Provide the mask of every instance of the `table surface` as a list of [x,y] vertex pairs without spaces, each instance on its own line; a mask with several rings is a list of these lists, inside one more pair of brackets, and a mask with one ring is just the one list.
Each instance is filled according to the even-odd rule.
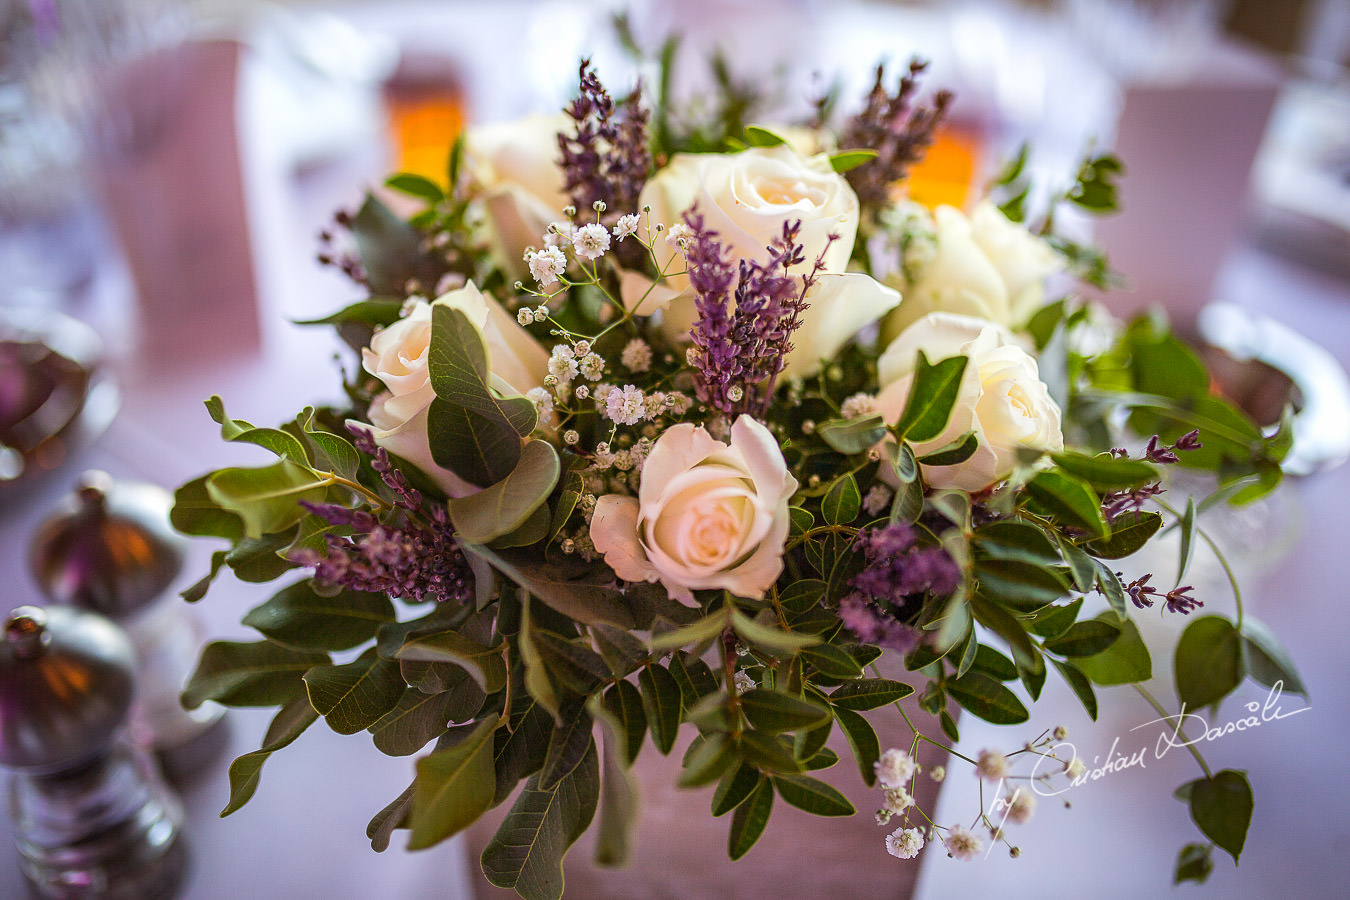
[[[382,157],[371,146],[298,178],[262,143],[251,152],[248,184],[264,333],[262,347],[192,364],[139,351],[121,353],[122,411],[104,437],[17,509],[5,509],[0,520],[0,569],[7,577],[9,607],[40,600],[26,565],[26,542],[36,525],[81,469],[101,467],[116,477],[175,485],[209,468],[258,460],[248,449],[224,445],[200,403],[212,393],[222,393],[232,414],[264,424],[288,419],[300,404],[336,395],[332,341],[326,331],[292,326],[287,320],[323,314],[356,296],[342,280],[312,264],[313,237],[337,203],[349,203],[381,171]],[[1245,538],[1246,609],[1274,627],[1299,664],[1314,701],[1309,711],[1211,741],[1204,748],[1212,766],[1248,768],[1258,804],[1240,870],[1218,852],[1213,877],[1195,895],[1221,897],[1343,897],[1350,824],[1340,771],[1325,769],[1350,742],[1350,657],[1340,645],[1346,624],[1345,555],[1350,466],[1287,482]],[[184,900],[248,897],[327,898],[448,898],[473,896],[460,842],[413,854],[395,847],[378,857],[364,837],[364,823],[410,781],[412,761],[385,758],[366,740],[336,736],[318,725],[266,763],[257,795],[240,813],[218,819],[228,797],[227,760],[257,747],[268,720],[266,711],[231,711],[227,754],[185,790],[186,831],[194,862]],[[1101,862],[1111,861],[1109,896],[1154,895],[1166,889],[1177,849],[1197,836],[1184,806],[1167,796],[1174,786],[1199,775],[1192,759],[1179,749],[1156,759],[1157,725],[1136,730],[1157,716],[1127,688],[1102,691],[1103,717],[1095,726],[1053,677],[1027,726],[1006,730],[964,717],[959,751],[972,757],[985,747],[1013,749],[1040,731],[1063,724],[1084,761],[1146,750],[1144,764],[1102,778],[1057,798],[1042,798],[1032,824],[1010,827],[1023,851],[1017,860],[998,850],[983,862],[958,862],[929,851],[916,896],[930,898],[997,893],[1006,898],[1103,894]],[[1343,364],[1350,360],[1350,284],[1267,253],[1245,241],[1227,256],[1214,297],[1268,314],[1324,345]],[[195,612],[213,638],[248,638],[238,619],[269,592],[223,577]],[[119,347],[136,347],[127,325],[126,274],[112,271],[73,313],[94,321]],[[934,818],[944,824],[970,820],[979,801],[975,779],[954,765]],[[22,897],[20,877],[8,857],[9,823],[0,817],[0,898]],[[1266,693],[1248,684],[1223,705],[1214,724],[1240,717],[1243,702],[1262,702]],[[195,542],[181,581],[191,583],[206,569],[211,543]],[[1180,625],[1143,614],[1144,627],[1163,639]],[[1199,559],[1192,575],[1213,585],[1214,566]],[[1216,587],[1206,607],[1228,612],[1232,605]],[[884,853],[878,829],[876,867],[902,865]],[[1286,713],[1303,706],[1297,697],[1284,699]]]

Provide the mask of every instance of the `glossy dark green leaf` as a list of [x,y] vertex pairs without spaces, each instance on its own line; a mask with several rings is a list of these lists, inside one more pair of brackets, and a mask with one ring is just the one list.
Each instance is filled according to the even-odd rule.
[[1099,490],[1107,491],[1134,488],[1160,479],[1158,469],[1150,463],[1104,455],[1091,456],[1070,450],[1052,454],[1052,458],[1061,470],[1086,482]]
[[1109,530],[1102,516],[1099,499],[1090,486],[1082,480],[1069,475],[1051,470],[1038,473],[1026,486],[1026,493],[1031,499],[1031,506],[1035,511],[1051,516],[1063,524],[1085,530],[1093,537],[1106,538]]
[[474,726],[464,726],[466,732],[458,742],[418,760],[408,849],[421,849],[432,846],[466,828],[491,806],[495,792],[495,774],[493,762],[493,734],[497,726],[496,716],[489,716]]
[[432,400],[427,415],[427,433],[435,462],[473,485],[484,487],[503,481],[518,467],[523,448],[522,439],[508,423],[438,397]]
[[1193,710],[1217,702],[1230,693],[1240,684],[1245,674],[1242,637],[1233,624],[1221,616],[1207,615],[1192,621],[1183,633],[1177,645],[1174,658],[1174,674],[1179,697],[1188,709]]
[[794,537],[803,534],[813,526],[814,522],[814,517],[812,513],[800,507],[789,507],[790,529],[790,536]]
[[836,419],[820,423],[815,432],[835,451],[845,455],[851,455],[864,452],[880,442],[886,433],[885,423],[880,415],[874,415],[849,419]]
[[430,742],[444,733],[449,723],[454,698],[451,692],[427,694],[409,686],[404,692],[395,706],[369,727],[375,745],[381,752],[391,756],[407,756],[418,752]]
[[444,262],[424,248],[425,235],[417,228],[401,218],[371,194],[367,194],[361,206],[351,219],[350,228],[357,245],[360,261],[370,289],[377,294],[387,296],[404,295],[408,281],[414,279],[428,285],[434,285],[445,270]]
[[946,691],[964,708],[973,714],[995,724],[1016,724],[1027,721],[1029,713],[1018,697],[1002,684],[977,671],[971,671],[964,677],[946,682]]
[[563,859],[571,846],[590,824],[599,802],[599,768],[596,754],[593,748],[574,770],[551,790],[540,790],[534,778],[526,783],[511,810],[481,855],[482,869],[488,881],[496,887],[513,889],[525,900],[561,900],[564,888]]
[[938,714],[940,727],[942,731],[951,741],[956,742],[960,741],[959,731],[954,717],[943,707]]
[[981,593],[1014,608],[1029,610],[1053,603],[1066,594],[1067,586],[1060,575],[1054,570],[1020,560],[988,559],[975,562],[974,572]]
[[1032,644],[1024,623],[1000,607],[977,594],[971,601],[971,608],[977,621],[997,634],[1009,645],[1014,661],[1020,669],[1032,671],[1039,667],[1043,668],[1039,654]]
[[459,666],[478,682],[485,693],[495,693],[505,685],[507,675],[502,645],[485,646],[468,638],[456,631],[444,630],[432,634],[408,638],[395,654],[396,659],[423,662],[444,662]]
[[1090,681],[1082,672],[1071,663],[1050,660],[1052,664],[1064,679],[1081,703],[1092,721],[1096,721],[1098,713],[1098,703]]
[[554,682],[579,695],[585,696],[593,692],[599,684],[609,679],[608,668],[600,656],[577,640],[569,640],[555,633],[537,628],[534,632],[535,645]]
[[620,680],[605,691],[603,698],[605,710],[622,726],[625,742],[625,757],[630,763],[636,759],[641,749],[646,731],[646,719],[643,701],[638,689],[627,680]]
[[674,745],[681,714],[681,693],[675,678],[666,668],[659,665],[651,665],[639,671],[639,681],[646,720],[654,744],[662,755],[668,754]]
[[264,736],[260,749],[236,758],[229,767],[230,800],[219,816],[226,817],[246,804],[257,790],[263,765],[272,753],[289,745],[319,718],[306,697],[298,697],[281,708],[273,718]]
[[353,648],[373,638],[381,624],[395,621],[394,608],[387,595],[345,590],[333,596],[322,596],[314,592],[312,580],[306,579],[282,589],[268,600],[245,615],[241,623],[256,629],[266,637],[283,644],[305,650],[335,651]]
[[838,790],[824,782],[810,776],[775,776],[771,780],[779,796],[787,803],[814,815],[826,817],[851,816],[857,811],[850,801]]
[[252,643],[217,641],[205,646],[195,670],[182,694],[183,705],[192,710],[208,699],[230,706],[275,706],[285,704],[304,692],[303,673],[314,666],[327,664],[330,660],[326,653],[297,650],[267,641]]
[[1203,778],[1192,782],[1189,801],[1191,815],[1202,833],[1238,861],[1245,844],[1254,806],[1254,801],[1250,785],[1244,772],[1233,770],[1223,770],[1214,774],[1213,778]]
[[913,693],[913,688],[909,685],[895,680],[880,678],[866,678],[846,682],[829,695],[830,705],[851,710],[868,710],[891,704]]
[[405,689],[398,663],[380,658],[372,647],[354,661],[343,665],[316,665],[303,675],[311,705],[338,734],[352,734],[367,729],[397,705]]
[[1193,881],[1199,884],[1205,882],[1212,871],[1213,865],[1211,854],[1213,845],[1209,844],[1193,843],[1184,846],[1178,856],[1174,872],[1173,884],[1180,884],[1185,881]]
[[852,474],[846,473],[834,481],[822,500],[821,511],[823,520],[830,525],[838,525],[850,523],[856,518],[861,508],[861,496],[857,483]]
[[918,458],[919,463],[926,466],[946,466],[957,465],[966,461],[973,455],[978,448],[979,444],[977,435],[973,432],[967,432],[947,445],[932,451]]
[[736,807],[732,818],[728,841],[728,853],[731,860],[738,860],[748,853],[763,833],[772,811],[774,789],[768,780],[764,780],[754,790],[748,799]]
[[764,777],[751,766],[741,762],[735,769],[724,774],[713,796],[711,811],[715,817],[723,815],[737,807],[752,795],[762,782]]
[[1117,517],[1111,525],[1110,537],[1090,541],[1083,546],[1092,555],[1107,559],[1118,559],[1131,555],[1139,550],[1158,532],[1162,525],[1162,518],[1158,513],[1151,512],[1127,513]]
[[1120,631],[1119,637],[1104,651],[1096,655],[1075,659],[1073,664],[1094,683],[1102,686],[1136,683],[1149,680],[1152,676],[1151,656],[1134,623],[1128,620],[1118,620],[1111,612],[1101,613],[1098,619],[1116,625]]
[[818,579],[799,579],[778,592],[778,603],[791,613],[802,613],[814,607],[823,600],[826,590],[826,583]]
[[1045,651],[1066,657],[1085,657],[1094,656],[1104,651],[1120,637],[1119,625],[1099,619],[1076,622],[1060,636],[1046,641],[1043,646]]
[[917,358],[913,383],[903,412],[894,430],[898,436],[911,442],[921,442],[935,439],[945,428],[959,391],[967,360],[965,356],[951,357],[932,365],[921,350]]
[[975,530],[973,537],[974,548],[982,554],[999,559],[1017,560],[1027,563],[1046,566],[1059,564],[1061,560],[1055,546],[1041,528],[1026,522],[1010,520],[1001,520],[981,526]]
[[541,704],[532,701],[515,704],[511,722],[512,730],[500,729],[494,740],[494,770],[496,774],[496,786],[493,805],[501,804],[515,789],[520,779],[536,772],[542,767],[548,743],[554,724],[552,716]]
[[1083,594],[1091,590],[1097,582],[1097,562],[1085,552],[1063,536],[1057,535],[1057,540],[1064,559],[1068,564],[1072,587]]
[[836,704],[833,711],[836,720],[845,734],[850,745],[862,779],[869,788],[876,783],[875,764],[880,755],[880,743],[875,731],[869,722],[861,714]]
[[761,731],[773,733],[813,728],[829,719],[830,711],[821,705],[776,691],[756,687],[740,696],[741,709],[752,726]]

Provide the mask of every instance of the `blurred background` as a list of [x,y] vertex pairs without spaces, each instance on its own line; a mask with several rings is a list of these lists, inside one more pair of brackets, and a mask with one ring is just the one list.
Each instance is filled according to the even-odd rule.
[[[1241,870],[1220,858],[1209,884],[1175,889],[1204,897],[1343,897],[1350,817],[1329,764],[1350,741],[1350,663],[1339,642],[1347,627],[1344,550],[1350,406],[1350,3],[1343,0],[955,0],[948,2],[501,0],[492,1],[0,0],[0,565],[10,606],[41,600],[25,561],[32,533],[86,467],[170,487],[248,451],[222,444],[200,401],[220,392],[232,413],[265,424],[290,418],[302,403],[339,399],[335,342],[327,331],[293,326],[358,298],[350,281],[315,260],[318,233],[395,168],[442,178],[449,146],[463,125],[558,110],[573,94],[577,59],[588,55],[616,92],[656,73],[623,49],[611,21],[625,12],[639,44],[654,51],[668,33],[685,36],[676,90],[697,98],[712,84],[700,57],[722,48],[738,81],[773,86],[773,122],[807,115],[811,99],[838,77],[843,109],[861,99],[880,60],[897,72],[916,53],[932,62],[923,85],[956,92],[955,112],[909,187],[920,202],[966,205],[1024,140],[1033,143],[1030,172],[1046,193],[1069,182],[1085,148],[1113,148],[1126,162],[1121,216],[1073,225],[1100,241],[1128,283],[1102,300],[1120,315],[1159,306],[1219,365],[1225,390],[1268,423],[1288,398],[1300,409],[1296,477],[1264,503],[1211,523],[1240,562],[1252,610],[1279,633],[1300,665],[1314,702],[1307,714],[1213,744],[1217,765],[1248,765],[1258,804]],[[226,756],[184,792],[194,863],[186,897],[469,897],[475,868],[459,843],[427,853],[373,855],[361,833],[366,819],[402,789],[408,774],[356,740],[311,732],[298,759],[272,761],[254,804],[223,822]],[[933,855],[922,868],[915,897],[1161,894],[1169,888],[1176,851],[1195,831],[1169,787],[1192,777],[1187,760],[1178,755],[1075,791],[1072,810],[1047,800],[1022,837],[1023,857],[964,864]],[[1111,718],[1092,728],[1075,701],[1048,693],[1031,726],[1068,725],[1084,759],[1143,744],[1129,730],[1154,714],[1122,695]],[[244,635],[237,618],[263,598],[246,585],[222,585],[198,612],[213,636]],[[858,895],[873,891],[898,865],[865,820],[869,852]],[[965,819],[976,793],[965,774],[944,787],[938,821]],[[970,720],[960,745],[966,754],[1024,739]],[[232,755],[256,749],[266,719],[233,713]],[[192,546],[183,581],[197,580],[212,548]],[[0,865],[0,898],[21,896],[17,869]],[[736,878],[787,861],[751,853]],[[1201,569],[1222,597],[1216,566]]]

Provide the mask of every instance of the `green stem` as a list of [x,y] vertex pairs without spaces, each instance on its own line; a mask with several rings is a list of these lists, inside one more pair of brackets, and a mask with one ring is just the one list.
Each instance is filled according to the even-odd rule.
[[[1186,735],[1182,729],[1180,720],[1178,717],[1174,734],[1183,740],[1187,748],[1205,774],[1207,778],[1213,779],[1213,774],[1203,757]],[[1164,720],[1173,718],[1149,691],[1140,684],[1131,685],[1153,708]]]

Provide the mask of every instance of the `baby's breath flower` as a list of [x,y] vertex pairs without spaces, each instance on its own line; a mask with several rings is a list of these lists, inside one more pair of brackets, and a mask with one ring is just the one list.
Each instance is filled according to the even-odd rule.
[[650,346],[644,341],[638,338],[634,338],[627,343],[621,353],[620,361],[626,368],[635,373],[646,372],[650,367],[652,360],[652,352]]
[[1031,819],[1035,811],[1037,801],[1032,792],[1018,787],[1006,801],[1007,807],[1007,820],[1017,824],[1024,824]]
[[574,445],[578,443],[580,439],[579,433],[573,429],[569,429],[564,432],[563,437],[564,442],[569,445]]
[[588,492],[583,492],[578,499],[578,504],[584,512],[588,512],[594,509],[597,499],[595,494]]
[[1076,780],[1082,776],[1086,771],[1086,766],[1080,757],[1075,756],[1065,767],[1065,774],[1072,780]]
[[755,681],[749,674],[742,670],[737,670],[734,676],[734,688],[737,695],[741,695],[758,686]]
[[874,764],[874,770],[880,784],[885,788],[899,788],[908,783],[915,770],[915,761],[903,750],[896,748],[890,748],[883,753]]
[[[578,365],[581,376],[589,381],[597,381],[604,375],[605,360],[600,356],[592,352],[587,352],[580,358]],[[578,353],[582,352],[578,348]]]
[[536,321],[541,322],[545,321],[550,317],[551,313],[546,303],[542,303],[534,310],[534,316]]
[[645,401],[645,418],[650,419],[654,419],[658,417],[664,409],[666,401],[664,393],[660,392],[654,392],[647,395]]
[[899,828],[885,838],[886,850],[893,856],[903,859],[914,859],[924,846],[924,838],[919,828]]
[[692,407],[694,402],[693,398],[688,395],[681,392],[668,392],[666,395],[666,405],[672,414],[678,417],[683,415]]
[[884,808],[895,815],[903,812],[915,803],[914,798],[902,787],[889,787],[884,790]]
[[618,219],[613,228],[613,234],[616,240],[620,242],[629,236],[635,234],[639,225],[639,217],[635,214],[626,214]]
[[945,779],[946,771],[944,766],[939,765],[933,767],[929,772],[930,779],[936,783],[940,783]]
[[1008,776],[1008,764],[1005,756],[997,751],[983,749],[978,756],[976,770],[979,777],[987,781],[1000,781]]
[[575,396],[580,400],[586,400],[590,395],[590,389],[586,384],[582,384],[575,387]]
[[845,399],[841,407],[841,415],[846,419],[866,416],[875,412],[875,397],[865,392],[859,392]]
[[958,859],[967,860],[974,858],[982,848],[982,841],[973,833],[961,825],[954,825],[947,830],[946,845],[950,855]]
[[1066,727],[1061,725],[1056,727],[1053,732],[1053,735],[1056,740],[1061,741],[1065,740],[1068,735],[1068,731]]
[[528,257],[528,263],[531,274],[541,287],[548,287],[558,282],[558,277],[566,271],[566,258],[558,247],[548,247]]
[[625,449],[617,451],[613,456],[613,464],[615,468],[622,472],[627,472],[633,470],[635,466],[635,461],[631,450]]
[[[686,223],[678,223],[671,226],[666,237],[667,244],[682,251],[687,247],[689,241],[693,235],[692,229]],[[660,227],[658,224],[658,231]]]
[[553,347],[548,363],[549,373],[553,375],[561,382],[568,382],[578,374],[578,365],[574,352],[571,347],[565,344],[558,344]]
[[628,384],[624,388],[612,390],[605,399],[607,417],[615,422],[624,425],[631,425],[636,424],[642,420],[645,414],[645,400],[643,392],[634,385]]
[[533,323],[534,319],[533,311],[529,307],[518,310],[517,319],[520,325],[527,326]]
[[597,223],[591,223],[578,228],[572,236],[574,251],[578,257],[589,261],[597,259],[604,255],[609,249],[611,240],[610,233],[604,226]]
[[554,414],[554,399],[546,388],[536,387],[527,391],[526,396],[535,405],[541,424],[550,424]]
[[583,357],[591,352],[592,346],[590,340],[582,339],[576,341],[573,347],[576,357]]
[[868,515],[875,517],[888,507],[893,497],[893,492],[885,485],[879,483],[873,485],[863,499],[863,508]]

